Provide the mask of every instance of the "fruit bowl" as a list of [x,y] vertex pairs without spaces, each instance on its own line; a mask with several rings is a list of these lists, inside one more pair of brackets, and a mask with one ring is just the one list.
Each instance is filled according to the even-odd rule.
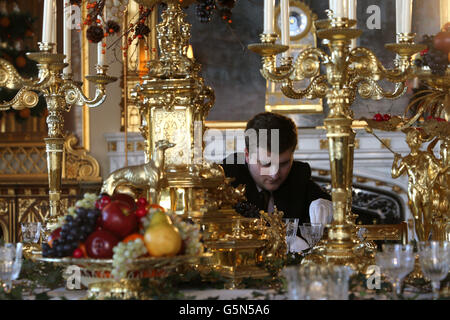
[[[180,255],[171,257],[144,257],[132,260],[132,268],[128,271],[126,279],[120,279],[120,281],[133,279],[137,280],[145,278],[151,278],[155,280],[161,280],[175,271],[178,267],[192,265],[198,263],[201,256],[189,255]],[[39,256],[35,256],[34,260],[58,265],[66,267],[73,266],[79,266],[81,278],[80,280],[82,285],[90,289],[93,284],[106,281],[111,282],[120,282],[113,278],[111,274],[113,267],[113,259],[71,258],[73,257],[55,258],[51,258]]]

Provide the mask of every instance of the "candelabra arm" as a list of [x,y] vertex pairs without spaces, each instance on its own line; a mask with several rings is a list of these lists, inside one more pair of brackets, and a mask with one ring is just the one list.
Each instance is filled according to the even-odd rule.
[[0,111],[5,111],[10,109],[11,108],[18,110],[20,110],[26,108],[31,108],[37,105],[39,98],[38,94],[33,91],[30,91],[23,87],[17,93],[13,99],[7,102],[0,103]]
[[386,91],[380,86],[377,83],[377,89],[384,98],[391,99],[395,99],[405,94],[407,90],[407,86],[406,86],[405,82],[399,82],[401,83],[396,83],[395,86],[394,90],[392,92]]
[[325,65],[330,63],[330,58],[325,52],[320,49],[316,48],[308,48],[301,51],[298,55],[294,62],[294,66],[295,72],[297,77],[306,78],[312,78],[320,73],[320,65],[321,63]]
[[96,85],[96,90],[94,98],[90,99],[89,97],[85,96],[80,87],[80,86],[70,79],[66,79],[62,85],[61,90],[65,97],[66,102],[69,106],[72,105],[86,105],[90,107],[97,107],[103,103],[106,99],[106,85],[116,81],[117,77],[108,76],[106,73],[108,66],[96,66],[97,74],[91,75],[86,76],[86,79]]
[[264,56],[262,59],[263,63],[263,67],[260,71],[262,75],[265,79],[276,83],[281,82],[291,76],[294,70],[294,69],[291,63],[282,64],[281,66],[277,67],[276,64],[276,56]]
[[46,69],[38,79],[31,79],[22,78],[20,75],[11,63],[4,59],[0,58],[0,87],[7,87],[11,89],[17,89],[23,87],[28,87],[28,89],[39,90],[43,87],[47,86],[51,78],[49,73]]
[[377,81],[370,77],[363,77],[356,74],[349,82],[349,87],[357,89],[360,96],[365,99],[372,99],[379,100],[384,98],[391,99],[395,99],[401,96],[406,93],[407,88],[404,82],[395,83],[395,87],[393,91],[387,91],[380,86]]
[[88,97],[86,97],[78,85],[72,81],[66,81],[61,88],[62,92],[64,92],[65,99],[68,106],[75,105],[86,105],[90,107],[96,107],[102,104],[106,99],[106,91],[104,85],[99,85],[96,89],[95,96],[91,99]]
[[293,99],[301,99],[305,98],[311,99],[322,98],[326,96],[327,88],[328,88],[327,83],[327,79],[326,75],[321,75],[313,78],[312,80],[306,89],[298,91],[294,88],[292,79],[288,79],[282,84],[281,89],[282,93],[287,97]]
[[366,48],[362,47],[358,47],[351,51],[348,57],[349,61],[348,62],[355,65],[355,70],[357,74],[363,77],[370,77],[376,79],[376,80],[385,79],[392,82],[405,82],[408,78],[410,65],[402,64],[398,67],[392,70],[386,69],[372,51]]

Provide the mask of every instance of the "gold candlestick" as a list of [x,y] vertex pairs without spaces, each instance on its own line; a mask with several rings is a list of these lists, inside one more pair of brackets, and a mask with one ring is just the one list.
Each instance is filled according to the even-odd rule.
[[63,70],[68,64],[64,62],[65,54],[52,53],[54,44],[50,43],[39,43],[39,52],[26,53],[28,57],[38,63],[39,74],[37,79],[23,79],[10,64],[0,59],[0,85],[7,85],[21,88],[14,99],[0,105],[1,110],[20,107],[20,103],[24,103],[26,107],[32,107],[37,104],[37,95],[34,91],[42,92],[45,97],[49,114],[46,120],[48,127],[48,136],[45,140],[46,146],[49,184],[49,203],[50,209],[46,219],[45,228],[48,233],[54,225],[60,216],[64,214],[61,209],[62,160],[64,149],[64,124],[63,111],[70,111],[71,106],[77,104],[95,107],[103,103],[106,97],[105,88],[106,84],[114,82],[117,78],[106,75],[107,66],[98,67],[96,75],[88,76],[87,80],[97,85],[95,97],[91,100],[83,94],[79,84],[73,81],[69,75],[63,75]]

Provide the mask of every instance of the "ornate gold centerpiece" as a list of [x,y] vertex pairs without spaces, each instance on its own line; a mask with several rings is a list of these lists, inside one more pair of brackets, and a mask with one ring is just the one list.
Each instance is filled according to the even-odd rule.
[[[165,140],[173,145],[165,150],[163,170],[157,171],[163,175],[162,183],[155,188],[151,182],[146,186],[138,185],[129,179],[128,184],[132,190],[144,189],[151,201],[165,206],[200,225],[205,243],[211,259],[205,264],[197,266],[203,271],[216,270],[232,280],[231,286],[236,285],[243,277],[263,277],[269,274],[260,264],[266,258],[283,258],[286,253],[284,233],[278,229],[284,227],[281,221],[282,211],[271,215],[264,214],[262,219],[244,218],[235,212],[233,205],[243,197],[244,188],[232,188],[220,165],[206,162],[203,155],[204,148],[203,139],[205,128],[205,119],[215,100],[214,90],[205,85],[200,75],[200,65],[186,55],[190,37],[190,25],[183,20],[186,15],[181,8],[193,1],[169,1],[135,0],[140,4],[150,7],[160,2],[167,2],[167,8],[162,14],[162,21],[156,27],[160,53],[160,58],[148,61],[148,74],[142,77],[142,83],[137,85],[132,94],[137,101],[142,120],[140,130],[145,140],[145,164],[157,161],[151,152],[158,148],[158,142]],[[119,185],[119,173],[114,173],[104,182],[110,186]],[[131,176],[135,167],[126,167],[120,170],[120,176]],[[114,193],[114,188],[104,185],[104,190],[110,194]]]
[[[411,75],[412,56],[426,47],[423,45],[413,44],[414,34],[399,34],[399,43],[387,44],[386,48],[396,53],[398,57],[392,70],[387,70],[369,49],[358,47],[351,49],[351,40],[359,37],[363,31],[352,27],[357,22],[346,18],[335,18],[332,12],[328,11],[329,20],[316,21],[317,36],[325,40],[330,53],[328,54],[318,48],[309,48],[300,52],[294,61],[291,57],[282,57],[280,67],[276,62],[276,55],[287,50],[287,47],[275,44],[276,34],[261,34],[261,43],[249,45],[249,49],[263,56],[261,74],[268,80],[280,83],[282,92],[288,97],[294,99],[305,98],[309,99],[326,98],[330,109],[327,117],[324,122],[327,131],[332,179],[332,196],[334,215],[333,223],[329,228],[327,241],[323,245],[321,252],[315,255],[310,255],[304,259],[305,263],[311,262],[344,264],[359,270],[363,270],[371,258],[362,259],[358,252],[359,245],[355,235],[357,229],[350,219],[354,144],[355,133],[352,129],[353,113],[350,108],[358,92],[361,97],[379,99],[383,98],[394,99],[405,93],[405,82]],[[311,79],[310,84],[303,90],[296,90],[294,86],[294,74],[304,79]],[[391,92],[385,90],[379,85],[379,80],[387,80],[395,84],[395,89]],[[326,68],[326,74],[319,73],[321,64]]]

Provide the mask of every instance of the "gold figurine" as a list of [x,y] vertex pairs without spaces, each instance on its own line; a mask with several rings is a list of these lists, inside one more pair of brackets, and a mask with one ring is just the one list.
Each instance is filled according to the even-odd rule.
[[137,188],[143,188],[148,190],[150,197],[151,203],[159,203],[159,198],[165,175],[164,165],[165,159],[165,150],[176,145],[165,140],[158,140],[150,161],[144,164],[140,165],[124,167],[112,172],[104,182],[101,191],[112,196],[116,188],[122,185],[130,185]]
[[408,188],[409,206],[415,221],[415,228],[417,236],[420,241],[424,241],[428,240],[431,231],[432,217],[433,212],[430,189],[431,191],[439,171],[439,164],[435,158],[428,152],[419,150],[424,141],[419,130],[415,128],[407,128],[406,141],[411,151],[407,156],[403,157],[399,154],[395,153],[391,172],[392,178],[397,178],[406,172],[408,175]]

